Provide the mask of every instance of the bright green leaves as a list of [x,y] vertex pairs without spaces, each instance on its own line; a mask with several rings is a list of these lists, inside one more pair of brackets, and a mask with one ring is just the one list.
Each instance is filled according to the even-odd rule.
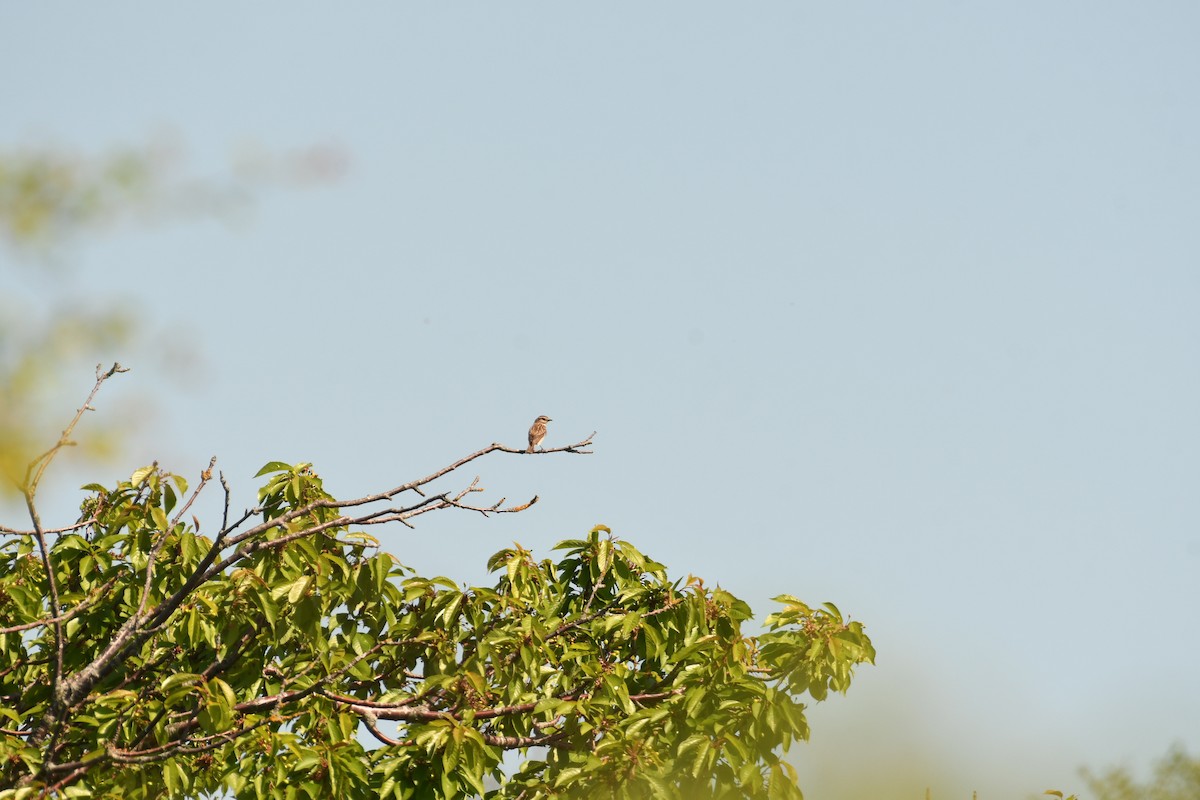
[[821,609],[813,609],[791,595],[781,595],[773,599],[785,605],[783,610],[770,615],[765,622],[770,632],[760,637],[760,661],[773,677],[779,678],[787,691],[794,693],[807,692],[818,700],[824,700],[830,690],[845,692],[850,684],[854,666],[863,663],[874,663],[875,651],[860,622],[844,622],[840,611],[831,603],[825,603]]
[[[694,578],[672,582],[663,566],[601,526],[558,545],[559,559],[540,561],[518,544],[490,557],[493,586],[464,586],[447,578],[417,576],[377,548],[374,538],[350,529],[310,465],[270,462],[258,473],[266,479],[246,533],[201,532],[179,518],[188,484],[151,464],[110,490],[92,483],[81,511],[90,524],[56,538],[51,559],[63,609],[73,614],[65,623],[64,674],[82,672],[135,615],[165,609],[155,627],[127,648],[118,668],[94,685],[57,734],[63,760],[95,759],[97,766],[70,789],[132,799],[230,794],[239,798],[514,798],[519,796],[798,799],[795,771],[781,757],[792,743],[809,736],[802,694],[818,700],[849,686],[855,665],[872,662],[875,652],[860,623],[846,621],[834,605],[814,609],[786,594],[762,633],[746,631],[752,609],[729,591]],[[0,728],[31,730],[51,706],[53,626],[36,624],[24,632],[0,634],[0,695],[21,700],[0,708]],[[47,575],[26,537],[0,543],[0,611],[7,627],[48,619]],[[0,763],[13,764],[11,775],[36,775],[44,756],[23,737],[0,736]],[[523,751],[525,762],[507,776],[500,767],[505,750]],[[206,575],[203,571],[230,552],[223,537],[234,538],[239,557]]]
[[[481,736],[523,738],[538,730],[552,744],[545,761],[531,761],[508,779],[500,797],[553,789],[594,796],[598,786],[610,787],[614,796],[690,797],[697,793],[743,797],[799,797],[794,772],[777,754],[809,733],[803,705],[782,687],[787,679],[759,661],[761,646],[780,658],[807,665],[809,640],[794,633],[808,607],[785,610],[774,631],[757,638],[743,634],[740,626],[752,617],[748,605],[723,589],[708,590],[698,579],[682,590],[668,581],[661,566],[599,526],[587,538],[560,543],[566,555],[559,563],[538,562],[520,545],[497,552],[487,564],[499,577],[495,592],[416,578],[405,581],[404,595],[420,630],[437,629],[420,659],[427,665],[425,682],[409,690],[418,696],[435,692],[449,709],[469,707]],[[440,790],[449,797],[449,772],[460,768],[448,731],[469,724],[462,717],[407,726],[418,745],[443,758]],[[844,682],[870,643],[856,627],[858,652],[835,645],[820,669],[830,668]],[[834,625],[841,625],[835,609],[820,612]]]
[[297,603],[309,593],[316,581],[315,576],[310,574],[299,577],[293,583],[284,585],[277,588],[272,594],[277,599],[286,593],[287,602],[293,605]]
[[[63,675],[70,680],[96,662],[115,635],[135,633],[134,619],[149,620],[163,607],[163,621],[127,646],[114,671],[99,680],[56,735],[62,761],[93,759],[98,765],[65,791],[90,797],[95,786],[128,798],[201,795],[219,788],[247,742],[262,743],[250,749],[264,756],[301,738],[330,745],[326,771],[295,782],[294,763],[275,757],[287,770],[251,772],[238,789],[278,797],[269,787],[306,786],[310,797],[342,796],[340,787],[354,787],[364,795],[370,769],[357,738],[359,719],[355,714],[310,707],[324,681],[374,680],[380,667],[381,604],[401,605],[393,579],[400,569],[392,557],[376,553],[372,537],[333,526],[274,549],[248,549],[237,564],[204,577],[200,571],[212,563],[215,531],[205,538],[191,524],[172,520],[186,500],[187,482],[150,464],[111,489],[88,483],[79,530],[54,537],[50,556],[64,621]],[[0,696],[19,698],[11,707],[0,705],[0,728],[34,731],[50,707],[54,674],[54,626],[41,623],[50,617],[47,575],[27,536],[0,541],[0,625],[30,627],[0,636]],[[289,468],[284,476],[264,489],[279,496],[278,514],[295,510],[290,501],[323,502],[320,480],[305,465]],[[29,781],[41,767],[41,751],[26,737],[0,735],[0,763],[25,763],[2,780]],[[293,516],[288,529],[299,533],[337,516],[334,507],[321,506]],[[262,701],[273,694],[297,698],[285,709]],[[246,545],[269,541],[276,532],[263,528]],[[126,761],[122,749],[151,754]],[[191,581],[195,590],[167,605]],[[358,619],[348,617],[350,606],[364,611]]]
[[483,775],[493,767],[496,761],[479,731],[450,718],[433,721],[421,727],[414,739],[415,748],[420,749],[438,777],[436,786],[430,787],[441,791],[438,796],[450,798],[484,794]]
[[[118,488],[125,488],[131,490],[148,490],[157,496],[161,492],[162,502],[162,510],[169,514],[177,504],[179,499],[187,494],[188,486],[186,479],[176,474],[162,472],[156,463],[135,470],[127,483],[120,484]],[[83,489],[102,493],[106,490],[98,484],[84,485]],[[160,530],[166,530],[165,521]]]
[[218,734],[231,728],[236,717],[236,708],[237,698],[232,688],[223,680],[216,678],[204,684],[200,684],[200,703],[196,719],[202,732],[209,735]]
[[[254,477],[261,477],[265,475],[282,472],[290,474],[311,465],[307,464],[302,464],[295,467],[284,462],[272,461],[267,463],[256,473]],[[260,490],[260,498],[266,487]]]
[[135,488],[139,488],[150,478],[156,476],[157,470],[157,465],[150,465],[138,469],[133,472],[129,480],[129,484]]
[[[274,461],[269,462],[260,469],[256,476],[271,475],[271,479],[258,491],[259,505],[262,509],[264,520],[270,520],[282,516],[284,512],[324,501],[332,503],[333,498],[324,491],[323,482],[312,469],[312,465],[308,463],[292,465]],[[324,522],[336,516],[337,509],[330,505],[324,508],[311,509],[309,520],[316,522]]]

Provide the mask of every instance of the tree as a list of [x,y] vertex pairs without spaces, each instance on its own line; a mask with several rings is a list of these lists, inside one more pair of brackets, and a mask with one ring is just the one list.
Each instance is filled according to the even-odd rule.
[[1181,746],[1175,746],[1155,766],[1152,779],[1146,783],[1140,783],[1124,768],[1111,769],[1099,775],[1085,769],[1082,774],[1096,800],[1192,800],[1200,796],[1200,758],[1189,756]]
[[183,147],[171,138],[158,137],[142,145],[126,145],[98,155],[45,147],[21,151],[12,149],[0,150],[0,237],[19,250],[47,254],[79,235],[131,220],[141,223],[209,217],[232,219],[244,214],[257,194],[271,186],[298,187],[326,182],[339,176],[345,170],[346,158],[336,146],[316,145],[277,155],[258,148],[241,150],[228,175],[206,179],[185,178],[181,173]]
[[[537,502],[478,504],[479,478],[456,490],[438,489],[438,482],[491,453],[524,454],[524,448],[492,444],[418,479],[378,493],[341,501],[330,496],[309,464],[267,463],[256,507],[235,513],[225,477],[222,522],[206,536],[189,510],[214,478],[211,462],[191,492],[184,478],[150,464],[112,487],[89,484],[76,522],[55,528],[43,524],[37,505],[37,485],[106,380],[124,368],[99,371],[92,393],[54,446],[28,466],[20,487],[32,528],[0,528],[0,798],[59,797],[419,798],[486,797],[800,797],[795,772],[781,756],[793,742],[809,735],[801,695],[818,700],[849,687],[854,667],[875,657],[861,623],[846,621],[832,603],[815,609],[786,594],[758,636],[744,632],[752,610],[731,594],[695,578],[672,582],[663,566],[601,526],[558,546],[559,560],[539,560],[517,544],[488,559],[495,585],[465,588],[443,577],[421,577],[383,551],[363,529],[456,509],[487,515],[521,512]],[[537,456],[589,453],[594,434],[572,445],[539,451]],[[507,775],[500,762],[506,751],[518,751],[526,760]]]

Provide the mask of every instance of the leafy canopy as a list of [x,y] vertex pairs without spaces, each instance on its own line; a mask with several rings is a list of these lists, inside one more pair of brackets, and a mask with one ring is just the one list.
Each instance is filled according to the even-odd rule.
[[[444,577],[421,577],[382,550],[362,528],[450,507],[497,513],[526,509],[467,505],[469,492],[421,492],[430,479],[346,502],[331,498],[310,466],[271,462],[254,508],[231,518],[227,483],[222,526],[206,536],[186,513],[212,474],[211,465],[192,494],[185,479],[150,465],[113,486],[88,485],[78,522],[55,531],[41,525],[27,484],[34,529],[0,528],[0,800],[41,796],[137,798],[224,796],[251,798],[657,797],[800,798],[795,772],[781,755],[808,732],[802,695],[819,700],[848,688],[855,665],[874,660],[874,651],[859,622],[847,622],[831,603],[815,609],[786,594],[758,636],[744,631],[752,610],[730,593],[693,577],[672,581],[663,566],[602,526],[557,546],[558,560],[540,560],[516,544],[487,560],[496,580],[491,586],[461,586]],[[517,768],[501,768],[510,749],[525,758]],[[419,496],[407,507],[392,498],[410,491]],[[479,453],[520,451],[493,444]],[[546,452],[585,452],[577,445]]]

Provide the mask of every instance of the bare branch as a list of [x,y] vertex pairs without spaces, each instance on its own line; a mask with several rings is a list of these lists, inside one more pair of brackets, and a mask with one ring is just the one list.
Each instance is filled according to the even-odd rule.
[[[512,448],[498,443],[493,443],[450,464],[424,477],[382,492],[348,500],[331,499],[314,501],[289,511],[274,519],[265,521],[229,538],[228,543],[234,545],[273,527],[282,526],[295,519],[322,508],[347,508],[370,504],[391,498],[406,491],[414,491],[489,453],[497,451],[523,455],[527,454],[525,449]],[[594,451],[583,449],[591,445],[596,433],[594,432],[586,438],[574,444],[562,447],[538,450],[535,454],[547,454],[561,452],[580,454],[590,454]],[[393,521],[402,521],[414,514]]]
[[388,736],[380,731],[377,725],[377,718],[374,713],[367,709],[356,709],[356,712],[363,721],[368,730],[377,740],[386,745],[391,746],[411,746],[414,740],[398,740]]
[[[363,710],[373,713],[377,718],[411,722],[433,721],[439,719],[447,719],[462,720],[462,713],[423,706],[414,707],[402,705],[398,703],[386,704],[375,702],[368,703],[358,700],[349,703],[350,698],[345,698],[327,693],[323,694],[341,705],[347,705],[354,713],[361,715]],[[488,719],[531,712],[539,704],[536,702],[525,703],[486,709],[473,710],[472,717],[477,720]],[[666,691],[628,695],[631,702],[646,703],[656,702],[670,697],[680,695],[685,691],[682,687]],[[560,696],[556,699],[570,702],[579,699],[581,695],[573,693]]]
[[[46,535],[56,535],[67,533],[87,527],[96,521],[95,515],[92,517],[75,523],[71,525],[58,528],[51,528],[43,529],[42,533]],[[0,533],[21,536],[36,536],[37,530],[25,530],[10,528],[6,526],[0,525]]]
[[222,522],[221,527],[221,532],[224,533],[228,528],[228,519],[230,504],[231,490],[222,471],[219,475],[220,482],[222,486],[224,494],[224,505]]
[[567,734],[563,732],[545,735],[527,736],[509,736],[480,732],[481,736],[488,745],[509,749],[532,747],[564,747]]
[[[369,503],[384,499],[389,499],[397,494],[424,486],[491,452],[497,451],[515,454],[526,455],[526,448],[513,448],[497,443],[493,443],[487,447],[461,458],[457,461],[438,470],[423,478],[404,484],[386,492],[375,495],[371,495],[351,501],[343,501],[340,505],[344,507]],[[592,445],[596,432],[577,443],[557,448],[540,449],[534,454],[546,454],[558,452],[566,452],[580,454],[588,454],[592,452],[582,449]]]
[[202,472],[200,481],[186,502],[180,509],[170,523],[170,528],[179,522],[183,515],[191,506],[204,487],[212,477],[212,471],[217,460],[215,455],[211,458],[207,469]]
[[[399,708],[413,705],[414,701],[428,695],[428,690],[403,700],[385,703],[361,698],[350,697],[332,692],[326,689],[321,692],[322,696],[335,701],[342,705],[361,707],[370,710]],[[411,677],[421,679],[425,676],[416,675]]]
[[58,452],[64,447],[74,445],[70,438],[74,429],[86,411],[93,410],[91,404],[103,383],[115,374],[130,371],[117,362],[107,371],[103,371],[99,364],[96,369],[96,382],[89,395],[72,420],[62,432],[58,441],[55,445],[32,461],[27,467],[24,485],[21,488],[22,492],[29,496],[36,494],[37,487],[48,466]]

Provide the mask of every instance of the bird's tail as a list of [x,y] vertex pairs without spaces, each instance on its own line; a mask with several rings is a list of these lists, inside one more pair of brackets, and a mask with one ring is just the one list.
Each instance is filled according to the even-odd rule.
[[531,455],[534,451],[534,446],[531,442],[528,447],[526,452]]

